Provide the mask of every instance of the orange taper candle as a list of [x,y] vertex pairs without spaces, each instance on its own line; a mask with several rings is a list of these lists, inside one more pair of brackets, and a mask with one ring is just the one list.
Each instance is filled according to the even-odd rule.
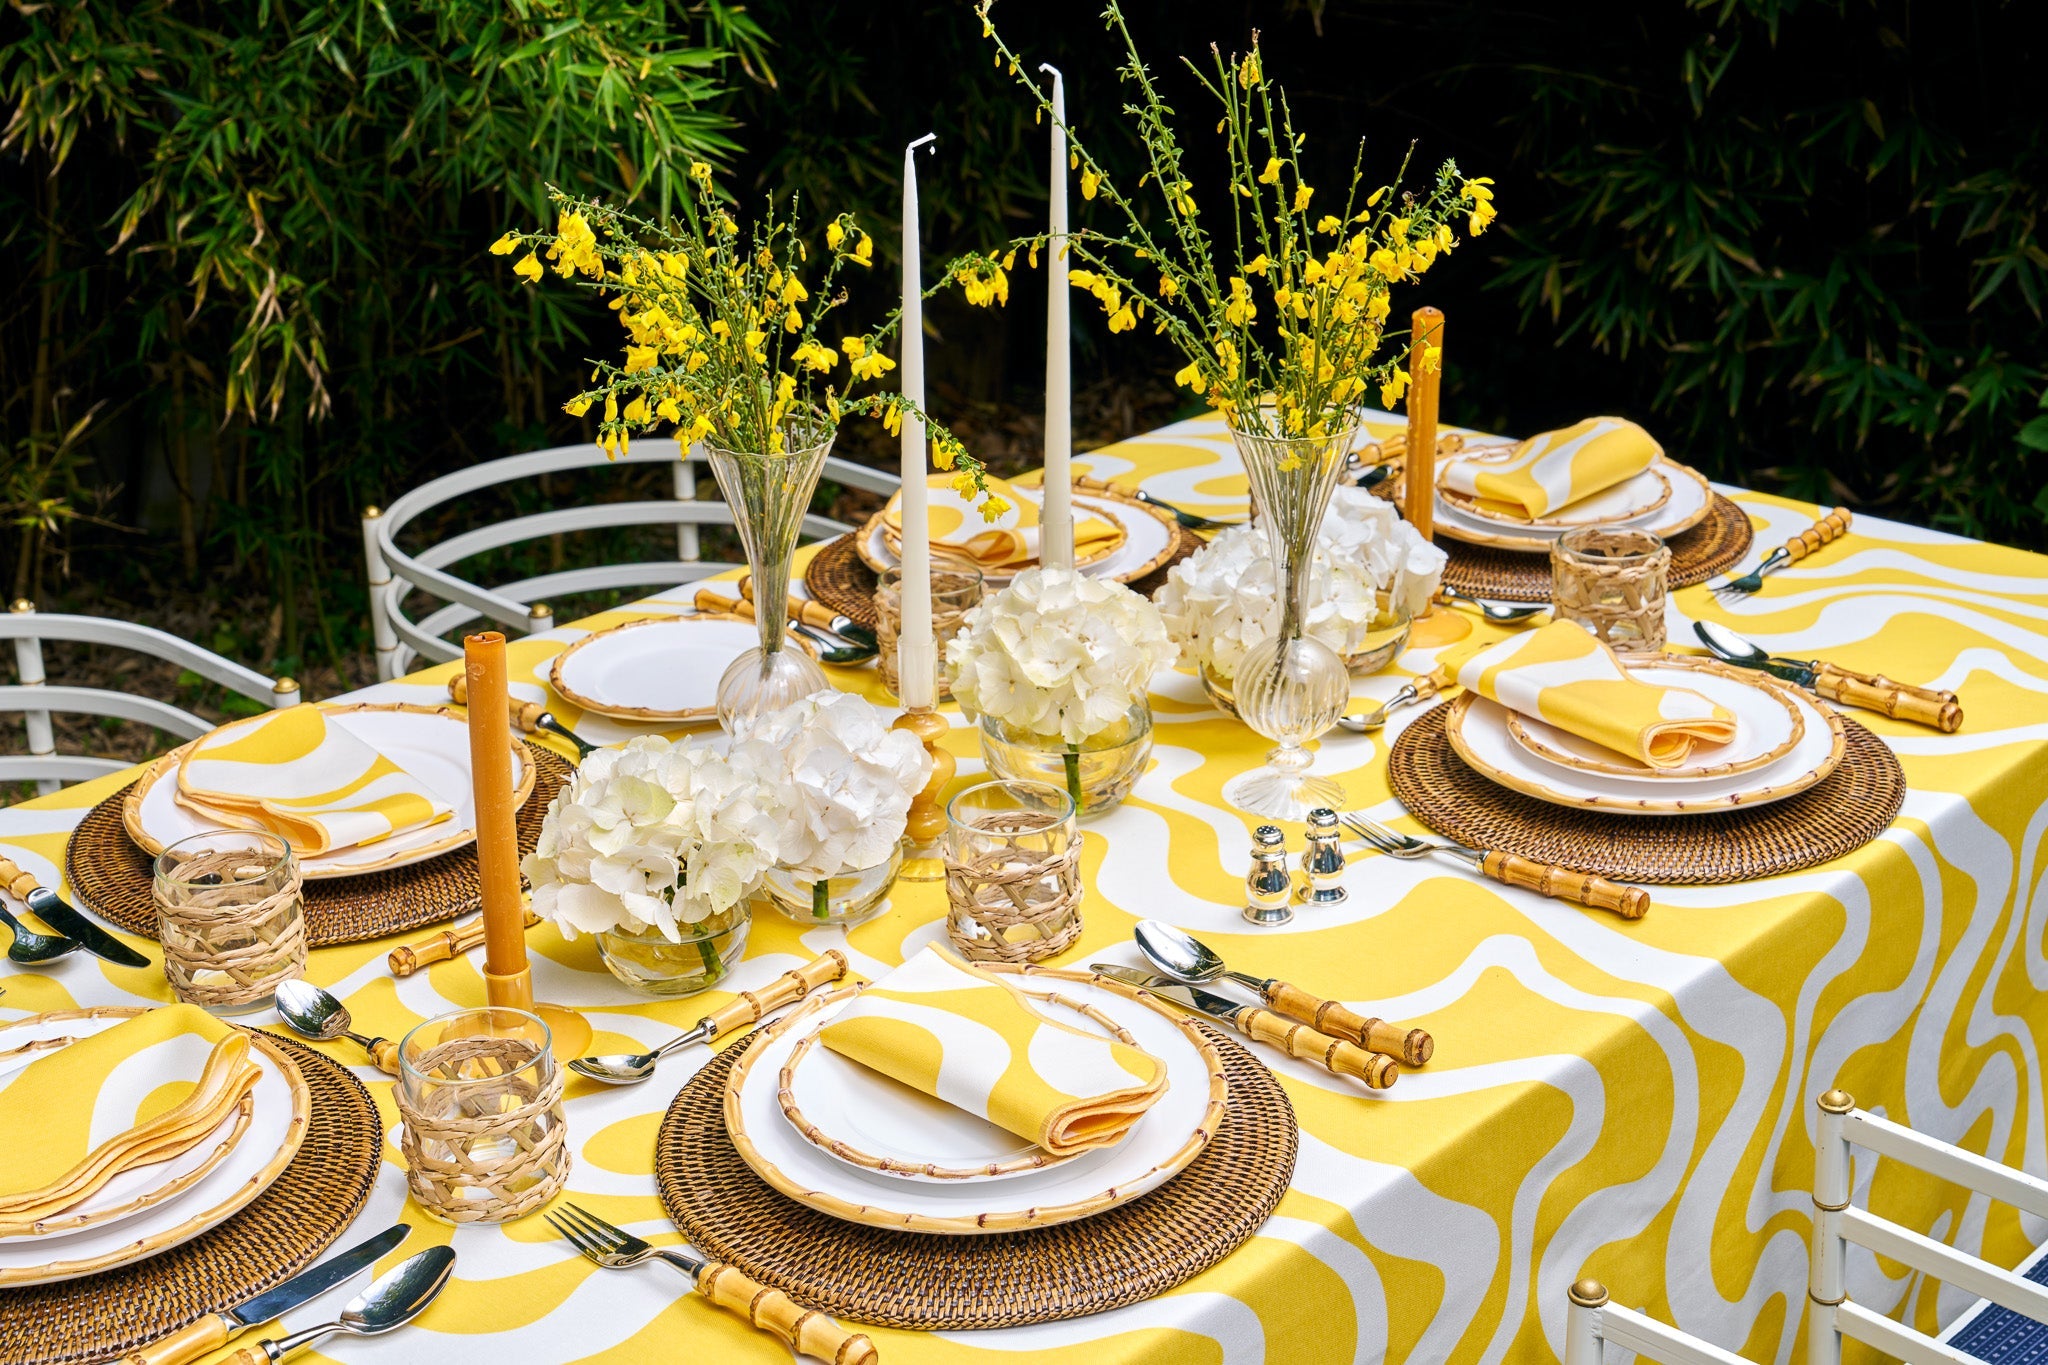
[[464,660],[482,914],[485,937],[485,979],[488,1004],[531,1011],[533,1006],[517,842],[510,749],[506,727],[508,696],[505,636],[491,630],[464,638]]
[[[1413,312],[1409,388],[1406,401],[1407,431],[1404,471],[1403,516],[1426,539],[1432,535],[1434,501],[1439,387],[1442,365],[1444,314],[1438,309],[1426,306]],[[1426,352],[1433,346],[1437,352],[1434,363],[1425,363]]]

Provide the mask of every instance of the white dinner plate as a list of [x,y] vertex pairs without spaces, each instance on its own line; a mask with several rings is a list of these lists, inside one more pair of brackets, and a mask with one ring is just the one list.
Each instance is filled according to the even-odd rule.
[[[1075,509],[1098,512],[1125,528],[1123,543],[1111,555],[1082,569],[1088,575],[1127,583],[1151,573],[1176,543],[1175,523],[1169,514],[1135,500],[1076,490],[1072,499]],[[878,572],[898,564],[898,555],[888,546],[879,512],[859,531],[854,547],[866,565]],[[990,589],[1006,586],[1013,574],[986,573],[983,580]],[[1015,485],[1019,495],[1037,501],[1043,492],[1035,485]]]
[[1673,493],[1673,480],[1655,463],[1619,484],[1537,518],[1529,518],[1525,512],[1504,510],[1508,504],[1489,504],[1478,496],[1438,486],[1439,504],[1449,506],[1464,516],[1511,530],[1550,530],[1558,533],[1585,525],[1607,525],[1644,518],[1666,506]]
[[[1647,816],[1679,815],[1766,804],[1799,793],[1826,778],[1840,762],[1846,741],[1839,716],[1801,691],[1765,678],[1752,686],[1778,689],[1798,710],[1803,733],[1784,755],[1766,764],[1734,775],[1671,779],[1576,771],[1531,754],[1513,739],[1507,724],[1508,709],[1468,691],[1452,702],[1445,718],[1448,741],[1467,765],[1494,782],[1552,804]],[[1763,715],[1770,699],[1739,700],[1732,692],[1716,691],[1713,695],[1726,706],[1733,699],[1745,714]],[[1705,674],[1677,683],[1706,693]]]
[[[451,708],[404,703],[359,703],[325,708],[327,719],[396,763],[453,809],[450,819],[365,844],[298,859],[306,880],[357,876],[420,862],[474,842],[475,810],[466,714]],[[128,792],[122,811],[129,836],[152,857],[184,837],[227,830],[177,802],[177,769],[190,743],[161,757]],[[522,741],[508,736],[512,756],[515,809],[525,803],[537,778],[536,769]]]
[[[1713,492],[1705,477],[1692,468],[1665,458],[1652,467],[1670,481],[1670,497],[1652,511],[1639,516],[1586,522],[1647,531],[1668,538],[1695,527],[1711,509]],[[1439,494],[1435,500],[1435,527],[1453,539],[1497,548],[1547,554],[1553,541],[1575,527],[1567,525],[1507,524],[1466,513]],[[1637,482],[1652,472],[1648,471],[1587,501],[1604,506],[1623,505],[1636,495]]]
[[[555,656],[549,673],[553,690],[582,709],[619,720],[691,722],[715,718],[718,684],[729,664],[760,643],[756,622],[720,612],[645,618],[586,635]],[[786,645],[816,656],[815,645],[791,633]]]
[[1655,770],[1541,719],[1511,711],[1505,717],[1511,738],[1525,751],[1544,762],[1577,772],[1615,775],[1650,783],[1674,791],[1689,780],[1721,778],[1763,767],[1786,755],[1804,734],[1804,723],[1796,700],[1785,685],[1752,670],[1743,670],[1712,660],[1656,656],[1641,660],[1624,655],[1621,662],[1631,676],[1656,685],[1686,687],[1724,706],[1736,719],[1736,736],[1728,743],[1698,748],[1687,764]]
[[[1175,1175],[1201,1151],[1223,1118],[1225,1093],[1220,1057],[1188,1020],[1170,1007],[1087,972],[982,964],[986,969],[1014,977],[1022,989],[1093,1006],[1124,1029],[1167,1068],[1168,1088],[1118,1144],[1002,1180],[908,1180],[863,1169],[806,1140],[785,1117],[778,1099],[781,1070],[800,1039],[812,1034],[858,994],[851,987],[816,997],[771,1027],[748,1050],[728,1077],[724,1105],[728,1128],[743,1159],[778,1191],[811,1208],[864,1225],[942,1234],[975,1235],[1052,1225],[1092,1215],[1147,1193]],[[947,1106],[875,1075],[866,1088],[872,1102],[857,1121],[861,1137],[914,1154],[924,1148],[913,1128],[931,1124],[930,1150],[959,1152],[977,1140],[968,1126],[940,1115]],[[910,1096],[919,1103],[891,1119],[884,1111]]]
[[[303,1077],[273,1039],[252,1030],[249,1058],[262,1072],[250,1093],[251,1111],[248,1129],[225,1157],[187,1191],[114,1224],[40,1237],[10,1238],[0,1243],[0,1287],[50,1283],[92,1274],[158,1254],[210,1230],[255,1199],[285,1170],[303,1141],[311,1102]],[[29,1017],[0,1027],[0,1054],[14,1053],[33,1041],[87,1037],[145,1012],[135,1007],[61,1011]],[[197,1074],[212,1046],[196,1035],[184,1035],[161,1044],[167,1061],[175,1057],[183,1074]],[[47,1049],[19,1055],[19,1065],[50,1054]]]

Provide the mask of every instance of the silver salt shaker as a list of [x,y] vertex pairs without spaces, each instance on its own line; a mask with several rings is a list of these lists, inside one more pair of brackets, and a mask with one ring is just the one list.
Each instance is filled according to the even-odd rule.
[[1246,877],[1246,900],[1243,917],[1254,925],[1271,926],[1286,924],[1292,920],[1293,877],[1288,867],[1284,833],[1277,827],[1265,824],[1255,829],[1251,851],[1251,865]]
[[1306,882],[1301,898],[1305,904],[1327,906],[1343,903],[1348,898],[1343,883],[1346,863],[1341,847],[1341,832],[1335,812],[1327,807],[1311,810],[1305,848],[1300,861]]

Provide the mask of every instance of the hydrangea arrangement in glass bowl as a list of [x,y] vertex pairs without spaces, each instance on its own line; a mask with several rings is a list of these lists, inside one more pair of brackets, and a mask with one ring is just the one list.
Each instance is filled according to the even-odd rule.
[[593,933],[606,966],[625,984],[652,995],[690,995],[723,981],[743,951],[749,923],[749,899],[777,858],[788,805],[770,748],[739,743],[723,754],[701,744],[679,745],[653,735],[588,755],[550,804],[535,850],[522,861],[536,914],[554,921],[567,936]]
[[[1304,630],[1339,655],[1353,672],[1372,672],[1389,664],[1405,645],[1411,618],[1423,611],[1440,583],[1447,555],[1401,519],[1391,503],[1358,489],[1339,487],[1319,532],[1306,595]],[[1254,524],[1229,528],[1196,553],[1172,568],[1158,596],[1159,610],[1184,666],[1196,669],[1205,689],[1221,708],[1235,715],[1233,680],[1244,658],[1278,629],[1282,604],[1269,541]]]
[[748,747],[762,747],[773,753],[784,807],[777,865],[766,874],[765,887],[773,904],[786,915],[803,923],[858,924],[878,912],[901,865],[903,836],[911,801],[931,776],[931,759],[914,733],[890,728],[888,713],[857,696],[825,690],[761,719],[749,736]]
[[1034,568],[1017,575],[1007,587],[983,600],[946,647],[946,664],[953,695],[967,715],[979,718],[983,759],[994,777],[1041,781],[1065,788],[1084,817],[1110,809],[1129,795],[1151,748],[1151,713],[1146,691],[1153,673],[1173,663],[1174,650],[1157,607],[1124,585],[1069,570]]

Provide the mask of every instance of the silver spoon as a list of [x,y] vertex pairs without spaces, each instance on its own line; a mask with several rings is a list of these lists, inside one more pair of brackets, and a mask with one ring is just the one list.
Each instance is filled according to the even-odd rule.
[[1550,610],[1548,605],[1541,604],[1519,605],[1503,605],[1490,603],[1448,587],[1441,587],[1438,592],[1438,597],[1452,604],[1475,608],[1489,621],[1504,624],[1511,624],[1525,620],[1537,614]]
[[615,1085],[639,1084],[651,1075],[662,1058],[684,1047],[701,1042],[708,1042],[717,1036],[719,1025],[713,1017],[707,1016],[690,1029],[654,1050],[640,1054],[621,1054],[575,1058],[568,1063],[570,1069],[585,1078]]
[[585,740],[553,716],[551,712],[544,712],[534,720],[536,728],[545,730],[569,741],[576,746],[580,756],[586,757],[595,752],[600,747]]
[[393,1075],[399,1074],[397,1045],[383,1038],[367,1038],[349,1031],[352,1020],[350,1012],[333,994],[303,979],[293,979],[280,983],[276,990],[275,1005],[281,1018],[288,1027],[305,1037],[323,1041],[345,1038],[362,1047],[381,1070]]
[[1373,711],[1357,716],[1341,715],[1336,723],[1339,727],[1355,733],[1368,733],[1384,727],[1393,711],[1418,700],[1425,700],[1435,696],[1452,683],[1452,678],[1443,666],[1412,680],[1400,689],[1387,701]]
[[1224,960],[1206,945],[1179,929],[1156,920],[1144,920],[1137,925],[1134,936],[1142,953],[1155,969],[1179,980],[1193,984],[1213,983],[1221,978],[1227,978],[1263,995],[1268,984],[1266,980],[1227,969]]
[[40,933],[29,929],[4,906],[0,906],[0,922],[13,931],[13,941],[7,953],[8,958],[16,963],[31,964],[52,960],[74,951],[83,946],[76,940],[59,935]]
[[270,1362],[276,1362],[337,1332],[358,1336],[382,1335],[410,1322],[430,1305],[449,1279],[456,1258],[453,1249],[442,1245],[414,1254],[374,1281],[344,1306],[337,1320],[302,1330],[278,1339],[261,1339],[256,1346]]

